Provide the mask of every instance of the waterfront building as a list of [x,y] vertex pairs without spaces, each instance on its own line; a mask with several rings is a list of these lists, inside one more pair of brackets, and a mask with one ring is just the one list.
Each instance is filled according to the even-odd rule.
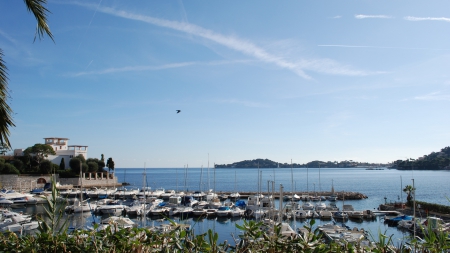
[[[69,138],[53,137],[45,137],[44,140],[44,144],[50,145],[53,149],[57,155],[49,155],[46,159],[50,161],[55,164],[59,165],[64,157],[65,168],[69,168],[70,159],[79,155],[83,155],[86,160],[87,157],[88,146],[84,145],[68,145]],[[14,156],[23,156],[24,149],[14,149]]]

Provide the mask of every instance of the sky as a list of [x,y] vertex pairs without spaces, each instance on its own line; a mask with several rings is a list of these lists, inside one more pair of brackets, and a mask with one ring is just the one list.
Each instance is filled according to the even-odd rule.
[[49,137],[69,138],[69,145],[87,145],[89,158],[112,157],[116,168],[204,167],[260,158],[282,163],[304,163],[315,160],[328,161],[354,160],[360,162],[385,163],[400,159],[415,158],[440,150],[450,144],[449,117],[450,92],[450,1],[389,1],[251,1],[123,1],[107,0],[79,1],[48,1],[48,24],[54,37],[54,43],[49,37],[34,41],[36,21],[22,1],[0,1],[0,44],[8,70],[9,86],[15,125],[11,130],[10,140],[13,148],[27,148]]

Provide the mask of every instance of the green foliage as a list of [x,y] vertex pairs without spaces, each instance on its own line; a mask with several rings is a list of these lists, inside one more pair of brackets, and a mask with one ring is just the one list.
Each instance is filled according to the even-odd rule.
[[107,166],[109,171],[113,170],[114,172],[114,169],[115,165],[113,160],[110,156],[110,158],[108,158],[106,165]]
[[0,155],[4,155],[10,150],[12,149],[5,143],[0,143]]
[[[396,252],[412,252],[411,248],[393,246],[392,237],[380,234],[379,239],[373,248],[364,248],[360,246],[346,243],[344,241],[325,243],[318,229],[313,229],[314,221],[304,227],[307,232],[297,236],[282,236],[280,224],[274,226],[272,231],[268,232],[267,227],[263,222],[249,221],[244,220],[243,226],[235,225],[243,232],[239,236],[240,240],[235,238],[235,246],[231,246],[227,241],[221,242],[218,235],[210,229],[204,234],[195,235],[195,230],[184,230],[179,226],[170,232],[162,233],[144,228],[121,229],[112,223],[108,229],[98,231],[94,230],[76,230],[71,234],[67,234],[67,225],[61,218],[56,203],[51,199],[57,195],[51,196],[46,220],[42,219],[38,234],[19,237],[12,233],[0,234],[0,252],[123,252],[166,252],[170,253],[205,252],[219,253],[224,252],[241,253],[262,252],[285,253],[320,253],[331,252],[335,253],[344,252],[375,252],[379,253]],[[412,240],[411,245],[418,252],[445,252],[449,250],[450,243],[447,239],[448,233],[437,232],[429,228],[424,228],[425,236],[423,240]],[[171,221],[172,225],[176,226],[175,222]],[[57,190],[52,189],[52,194]]]
[[58,169],[61,170],[65,170],[65,162],[64,157],[63,157],[60,162],[60,164]]
[[40,172],[43,174],[51,174],[52,168],[53,168],[52,164],[53,163],[48,160],[45,160],[41,162],[40,167]]
[[80,169],[80,165],[81,163],[82,172],[87,172],[88,170],[88,166],[86,163],[86,161],[82,155],[78,155],[78,156],[73,158],[69,161],[69,165],[73,172],[79,173]]
[[12,164],[13,164],[15,168],[21,172],[23,172],[24,168],[24,163],[20,160],[19,159],[15,159]]
[[98,163],[94,162],[89,162],[87,163],[88,167],[88,171],[91,172],[97,172],[98,168]]
[[420,208],[423,210],[430,212],[435,212],[445,214],[450,214],[450,206],[441,205],[437,204],[424,202],[422,201],[417,201],[416,199],[416,205],[420,205]]
[[4,162],[6,161],[2,158],[0,158],[0,174],[15,174],[19,175],[20,173],[20,172],[15,166],[8,162]]
[[412,158],[404,160],[399,160],[395,161],[393,167],[402,170],[410,170],[414,169],[419,170],[439,170],[447,168],[450,168],[450,147],[446,147],[437,152],[433,152],[427,155],[426,155],[419,159],[412,159]]
[[18,169],[13,165],[9,163],[5,163],[4,166],[3,170],[3,174],[15,174],[19,175],[20,173]]
[[86,161],[87,165],[88,163],[88,168],[89,172],[96,172],[100,170],[98,169],[102,169],[106,166],[105,165],[104,161],[100,160],[96,158],[88,158]]
[[37,143],[31,147],[29,147],[24,151],[24,155],[29,156],[34,156],[38,165],[38,167],[43,160],[49,156],[47,155],[55,155],[56,153],[52,147],[50,145]]

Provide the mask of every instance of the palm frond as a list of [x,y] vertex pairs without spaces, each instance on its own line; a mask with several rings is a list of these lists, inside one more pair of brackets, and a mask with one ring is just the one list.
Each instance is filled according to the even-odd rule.
[[35,40],[37,36],[40,40],[46,33],[54,42],[53,36],[48,25],[47,24],[47,14],[51,12],[46,8],[43,6],[48,2],[45,0],[24,0],[27,7],[28,11],[32,12],[35,17],[37,21],[37,25],[35,37]]
[[3,60],[3,52],[0,48],[0,140],[1,144],[5,144],[9,147],[11,147],[9,139],[10,131],[9,133],[9,128],[15,126],[13,122],[13,112],[11,108],[7,103],[7,100],[9,96],[8,87],[7,68]]

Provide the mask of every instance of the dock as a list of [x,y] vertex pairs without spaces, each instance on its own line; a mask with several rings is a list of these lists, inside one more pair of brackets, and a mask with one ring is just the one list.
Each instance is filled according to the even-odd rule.
[[[357,192],[344,192],[340,191],[342,192],[335,192],[334,195],[337,196],[337,200],[359,200],[365,199],[369,198],[365,195],[361,193]],[[303,196],[307,195],[312,196],[329,196],[333,195],[332,192],[293,192],[295,193],[287,192],[283,192],[283,195],[291,195],[296,194],[299,196]],[[258,194],[258,192],[239,192],[241,198],[247,198],[256,194]],[[279,199],[280,193],[281,192],[272,192],[268,193],[266,192],[262,192],[263,195],[271,194],[275,199]],[[225,191],[218,191],[220,192],[216,192],[219,196],[222,195],[229,195],[233,192]]]

